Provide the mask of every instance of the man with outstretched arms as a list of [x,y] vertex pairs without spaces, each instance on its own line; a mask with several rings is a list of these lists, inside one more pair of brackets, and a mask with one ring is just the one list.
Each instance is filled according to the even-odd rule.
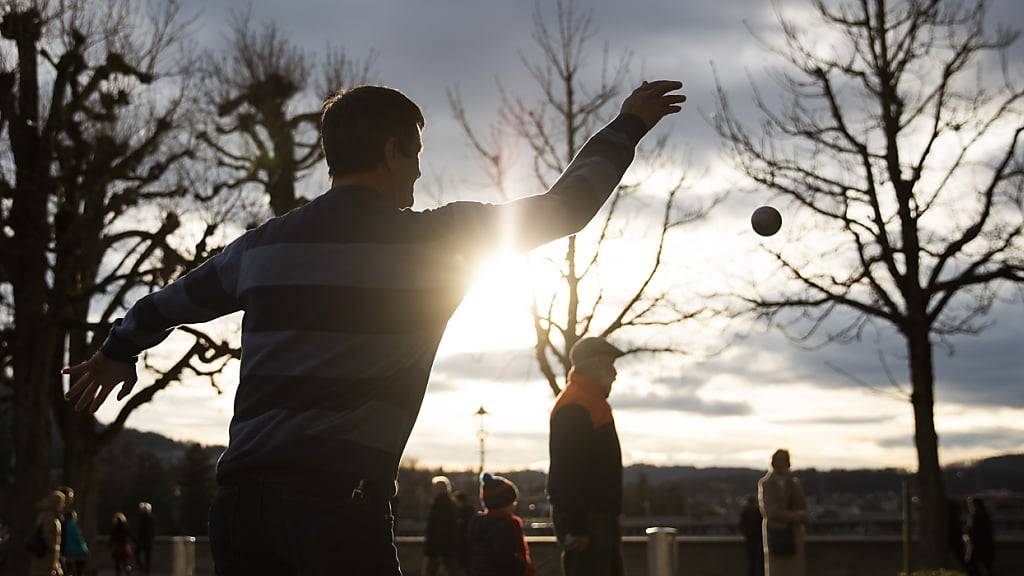
[[464,297],[477,262],[507,240],[520,252],[582,230],[613,192],[633,158],[636,144],[663,116],[680,111],[679,81],[644,82],[623,101],[620,114],[588,141],[552,187],[545,193],[502,204],[457,201],[431,210],[413,211],[414,184],[420,175],[419,158],[424,119],[418,106],[398,91],[381,86],[362,86],[330,96],[323,105],[321,135],[332,188],[307,204],[243,234],[207,262],[170,285],[139,300],[112,328],[100,350],[87,361],[63,371],[75,380],[67,395],[81,409],[96,410],[119,384],[118,400],[128,397],[135,382],[137,355],[161,342],[178,325],[202,322],[243,310],[241,371],[227,449],[217,465],[218,493],[210,511],[210,537],[217,574],[320,574],[339,569],[339,559],[350,574],[399,574],[389,509],[399,462],[422,402],[435,353],[449,318]]

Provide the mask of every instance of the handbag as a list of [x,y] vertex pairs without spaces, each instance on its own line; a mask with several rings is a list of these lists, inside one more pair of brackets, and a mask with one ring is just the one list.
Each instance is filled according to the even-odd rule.
[[36,558],[41,558],[45,556],[48,547],[43,534],[43,528],[41,524],[39,524],[29,537],[25,541],[25,546],[32,556]]

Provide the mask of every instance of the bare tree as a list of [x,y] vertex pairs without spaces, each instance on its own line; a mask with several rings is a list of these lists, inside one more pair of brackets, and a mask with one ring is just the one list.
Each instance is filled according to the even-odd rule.
[[352,59],[340,48],[328,48],[322,61],[317,62],[287,38],[275,22],[268,22],[258,28],[252,21],[251,12],[235,13],[231,22],[229,45],[225,56],[209,61],[209,79],[217,120],[211,130],[201,135],[202,141],[214,151],[217,165],[228,175],[213,189],[235,191],[256,190],[261,202],[268,200],[273,214],[281,216],[304,202],[296,193],[296,185],[316,167],[323,157],[319,139],[319,102],[333,91],[367,82],[372,78],[376,55],[373,51],[362,61]]
[[[187,184],[187,167],[194,145],[188,131],[195,124],[186,101],[190,94],[193,59],[185,48],[189,22],[180,17],[174,1],[157,6],[133,0],[51,2],[9,2],[0,22],[2,37],[0,71],[0,132],[9,143],[0,154],[0,215],[3,305],[4,333],[13,333],[13,346],[4,346],[3,378],[13,384],[16,471],[9,518],[15,543],[23,541],[32,527],[35,503],[48,486],[52,414],[64,444],[63,482],[76,487],[88,536],[95,531],[93,464],[96,454],[120,431],[133,411],[153,398],[154,394],[190,373],[207,376],[220,371],[239,351],[201,330],[189,329],[194,343],[153,382],[130,397],[112,422],[102,427],[91,414],[74,412],[63,400],[63,384],[57,370],[69,359],[87,359],[98,347],[131,294],[165,284],[216,252],[215,235],[221,221],[216,217],[184,248],[181,214],[188,210],[204,213]],[[21,546],[10,547],[10,574],[28,573],[28,559]]]
[[[661,206],[647,207],[643,193],[649,188],[643,180],[619,185],[594,227],[565,241],[562,261],[545,260],[560,278],[557,290],[549,294],[536,290],[531,310],[536,337],[534,356],[552,392],[558,395],[570,367],[569,350],[586,334],[606,336],[628,332],[633,343],[626,353],[651,352],[686,353],[680,345],[653,336],[705,314],[705,307],[683,307],[669,291],[654,280],[664,265],[669,232],[703,217],[720,199],[684,208],[678,197],[688,183],[685,170],[668,189],[653,195]],[[502,101],[499,124],[490,126],[487,139],[480,136],[469,119],[457,90],[449,91],[450,105],[500,197],[507,200],[511,166],[510,149],[502,135],[510,131],[531,153],[532,175],[539,190],[545,190],[571,161],[588,136],[607,120],[627,75],[632,57],[628,52],[613,60],[607,43],[603,48],[599,79],[590,84],[588,62],[595,33],[591,11],[581,10],[572,0],[559,0],[551,23],[539,8],[534,15],[533,37],[541,56],[535,61],[520,53],[521,60],[538,88],[536,101],[510,94],[499,84]],[[596,280],[603,249],[622,235],[629,223],[629,204],[657,213],[655,240],[646,249],[646,271],[620,293],[610,293]],[[672,160],[666,136],[648,147],[642,146],[638,154],[649,166],[678,168]]]
[[1004,29],[990,35],[984,28],[986,1],[957,2],[938,0],[861,0],[834,4],[815,0],[815,35],[807,34],[780,13],[782,46],[767,46],[786,61],[786,71],[778,77],[786,102],[774,107],[754,88],[761,130],[751,131],[742,124],[720,84],[715,124],[742,172],[759,185],[792,202],[820,230],[832,230],[834,242],[784,251],[769,250],[791,282],[772,295],[753,291],[743,296],[750,310],[800,341],[819,344],[857,340],[867,325],[891,326],[906,344],[918,460],[917,480],[921,501],[922,558],[925,569],[942,566],[946,542],[945,496],[934,421],[934,347],[956,334],[979,334],[1003,284],[1024,281],[1024,244],[1022,210],[1024,175],[1020,142],[1024,127],[1021,87],[1014,84],[1004,58],[1001,82],[986,82],[971,71],[994,62],[1018,36]]

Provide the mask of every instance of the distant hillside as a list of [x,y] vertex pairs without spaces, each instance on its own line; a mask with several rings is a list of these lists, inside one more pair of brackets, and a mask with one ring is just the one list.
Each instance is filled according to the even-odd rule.
[[[635,464],[624,469],[625,484],[645,483],[652,485],[669,483],[696,490],[698,486],[724,491],[752,492],[758,478],[764,474],[765,470],[732,467],[656,466],[645,464]],[[964,494],[982,490],[1020,490],[1024,485],[1024,454],[1007,454],[970,462],[952,464],[946,467],[947,488],[951,494]],[[902,480],[909,475],[904,469],[851,469],[819,470],[811,468],[797,471],[810,495],[818,492],[867,493],[898,491]],[[125,429],[109,450],[151,453],[167,465],[180,461],[188,443],[171,439],[156,433]],[[525,470],[512,472],[500,471],[519,482],[531,486],[543,485],[545,476],[542,472]],[[446,472],[457,484],[474,485],[476,474],[471,471],[455,470]],[[224,446],[215,445],[203,447],[214,462],[224,450]],[[418,468],[423,475],[433,473],[434,469]]]
[[[114,441],[106,450],[116,452],[128,451],[137,453],[148,452],[154,455],[162,462],[169,465],[179,462],[184,454],[189,442],[175,440],[153,432],[145,432],[127,428],[118,435]],[[215,461],[227,447],[220,445],[204,446],[204,450]]]

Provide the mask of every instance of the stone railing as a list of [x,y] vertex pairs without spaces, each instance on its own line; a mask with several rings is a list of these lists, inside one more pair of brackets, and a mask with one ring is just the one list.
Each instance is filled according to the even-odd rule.
[[[832,537],[810,536],[807,545],[808,573],[817,576],[895,576],[901,570],[902,544],[898,537]],[[741,576],[746,574],[746,547],[740,537],[698,537],[684,536],[676,538],[676,576]],[[153,556],[153,574],[160,576],[213,576],[213,565],[207,538],[163,537],[157,538]],[[538,576],[560,576],[559,559],[560,550],[553,536],[533,536],[528,539]],[[995,573],[1000,574],[1024,574],[1024,538],[1000,540],[997,547]],[[644,536],[624,537],[623,548],[627,575],[640,576],[648,575],[648,538]],[[419,576],[421,567],[423,546],[423,537],[398,537],[396,542],[405,576]],[[94,560],[102,573],[111,569],[105,537],[93,546]]]

